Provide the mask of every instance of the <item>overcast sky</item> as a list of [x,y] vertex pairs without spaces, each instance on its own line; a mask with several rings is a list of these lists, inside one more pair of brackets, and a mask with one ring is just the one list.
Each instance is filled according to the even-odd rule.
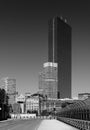
[[76,97],[78,93],[83,92],[89,92],[90,94],[90,7],[89,0],[67,0],[54,0],[45,1],[47,0],[36,1],[20,0],[8,0],[6,1],[0,2],[0,78],[8,76],[9,77],[11,77],[16,78],[17,82],[17,90],[21,93],[29,92],[34,93],[38,91],[38,75],[41,70],[42,72],[42,67],[44,62],[47,62],[48,50],[48,20],[53,17],[56,16],[61,16],[65,19],[66,17],[68,25],[71,25],[72,29],[72,97]]

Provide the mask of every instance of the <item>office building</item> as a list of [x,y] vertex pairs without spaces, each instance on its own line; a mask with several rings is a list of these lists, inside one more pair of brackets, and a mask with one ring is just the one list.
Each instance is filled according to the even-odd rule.
[[57,96],[57,86],[58,82],[57,75],[57,67],[58,67],[57,63],[47,62],[43,64],[43,71],[44,72],[40,73],[39,78],[39,93],[42,94],[43,94],[44,98],[46,96],[48,98],[55,98],[56,100]]
[[49,28],[48,35],[48,62],[50,62],[57,63],[58,65],[58,79],[57,96],[59,98],[71,98],[71,28],[66,22],[66,20],[63,20],[58,17],[54,17],[56,18],[51,19],[48,24]]
[[5,89],[6,92],[9,98],[8,101],[8,103],[12,105],[13,104],[16,102],[16,94],[17,96],[16,87],[16,79],[11,78],[7,77],[3,78],[0,80],[0,88]]

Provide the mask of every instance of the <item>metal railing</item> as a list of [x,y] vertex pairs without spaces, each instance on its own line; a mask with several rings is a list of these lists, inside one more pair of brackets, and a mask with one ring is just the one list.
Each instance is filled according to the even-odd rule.
[[82,120],[69,118],[63,117],[57,117],[57,120],[59,120],[72,126],[77,128],[81,130],[90,130],[90,121]]

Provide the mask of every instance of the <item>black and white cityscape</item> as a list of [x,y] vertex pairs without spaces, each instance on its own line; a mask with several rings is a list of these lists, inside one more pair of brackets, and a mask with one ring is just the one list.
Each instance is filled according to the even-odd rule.
[[90,31],[89,26],[90,28],[90,19],[89,15],[90,10],[89,5],[89,1],[68,1],[53,1],[49,2],[43,1],[37,2],[20,1],[14,0],[16,1],[2,1],[0,4],[0,12],[1,16],[0,25],[0,86],[0,130],[50,130],[48,129],[56,130],[90,130],[90,50],[90,36],[89,38]]

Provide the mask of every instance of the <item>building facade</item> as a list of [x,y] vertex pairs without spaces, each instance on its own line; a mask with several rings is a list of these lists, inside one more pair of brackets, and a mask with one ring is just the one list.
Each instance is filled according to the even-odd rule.
[[38,96],[32,96],[26,99],[26,113],[30,113],[35,112],[39,113],[39,100]]
[[51,19],[48,24],[49,28],[48,35],[48,62],[58,63],[58,78],[57,97],[60,98],[71,98],[71,27],[66,23],[67,22],[63,20],[58,17],[54,17],[56,18]]
[[43,71],[44,72],[40,73],[39,78],[39,90],[40,94],[43,94],[44,98],[46,96],[48,98],[57,98],[57,87],[58,83],[57,74],[57,67],[58,67],[57,63],[47,62],[48,63],[44,63],[43,67]]
[[31,97],[31,93],[30,92],[26,92],[25,95],[25,99],[30,98]]
[[16,94],[17,96],[16,87],[16,79],[5,77],[7,78],[2,78],[0,81],[0,86],[3,90],[4,88],[9,98],[8,101],[8,103],[12,105],[13,104],[16,102]]
[[21,94],[17,96],[16,101],[19,105],[20,103],[20,107],[21,113],[25,113],[25,96]]
[[79,93],[78,96],[79,101],[80,100],[84,100],[89,98],[90,100],[90,93]]

